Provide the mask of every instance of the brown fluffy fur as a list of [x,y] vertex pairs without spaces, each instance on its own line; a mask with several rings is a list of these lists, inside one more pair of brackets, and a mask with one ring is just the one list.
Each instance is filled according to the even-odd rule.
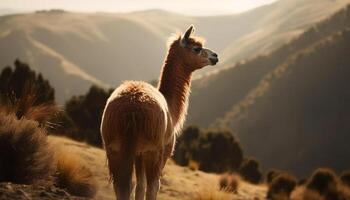
[[159,179],[163,168],[167,159],[171,156],[174,146],[176,135],[181,129],[184,122],[187,111],[188,99],[192,72],[209,64],[209,57],[215,54],[207,49],[198,54],[194,54],[192,48],[195,46],[202,46],[202,44],[189,36],[192,31],[191,27],[182,38],[180,37],[171,43],[166,60],[163,66],[158,89],[145,82],[139,81],[129,81],[125,82],[115,90],[107,101],[105,109],[103,114],[101,126],[101,133],[107,156],[109,169],[116,193],[117,199],[129,199],[131,191],[131,176],[133,172],[133,167],[135,164],[137,182],[136,191],[136,199],[143,199],[145,192],[145,186],[147,185],[146,199],[155,199],[159,186]]

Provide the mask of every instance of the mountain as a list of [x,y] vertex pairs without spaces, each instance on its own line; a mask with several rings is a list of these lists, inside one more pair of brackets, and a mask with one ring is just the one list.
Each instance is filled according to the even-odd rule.
[[[318,1],[316,7],[323,10],[313,9],[310,15],[310,6],[314,1],[287,0],[279,2],[237,15],[201,17],[186,16],[160,10],[153,10],[125,13],[75,13],[59,10],[39,11],[35,13],[9,15],[0,17],[0,69],[10,64],[17,58],[27,63],[48,78],[56,90],[56,95],[58,102],[62,103],[73,95],[84,93],[93,84],[105,87],[114,87],[118,85],[124,80],[132,79],[149,81],[157,78],[166,52],[166,42],[171,33],[178,32],[187,28],[189,24],[194,24],[197,29],[196,33],[207,39],[207,46],[219,53],[222,65],[215,67],[210,67],[197,73],[197,77],[225,67],[231,67],[232,63],[240,59],[252,57],[262,51],[272,50],[296,35],[287,33],[298,33],[310,26],[316,21],[322,19],[341,7],[350,0],[338,0],[334,1],[324,0]],[[244,43],[249,35],[262,39],[264,43],[256,42]],[[293,10],[294,16],[283,16],[287,8]],[[263,30],[269,30],[268,38]],[[295,21],[302,19],[302,25]],[[274,24],[274,28],[269,27]]]
[[[196,84],[192,95],[190,117],[197,116],[195,120],[213,122],[212,127],[231,127],[239,139],[247,154],[258,158],[264,168],[279,168],[292,171],[300,176],[304,176],[319,166],[327,166],[340,171],[348,168],[350,150],[347,141],[349,140],[350,98],[348,87],[350,83],[350,59],[349,55],[350,49],[350,5],[328,19],[314,26],[295,39],[268,55],[264,55],[248,61],[239,63],[233,68],[228,69],[211,76]],[[210,114],[201,117],[201,109]],[[201,108],[197,108],[199,104],[203,104]],[[213,118],[219,116],[217,120]]]
[[201,78],[194,82],[190,99],[189,116],[187,120],[187,124],[196,124],[207,128],[219,118],[225,118],[230,121],[229,117],[222,117],[238,103],[246,97],[259,83],[266,74],[273,70],[287,59],[287,57],[307,47],[317,41],[349,26],[349,20],[345,13],[348,11],[342,9],[331,18],[315,24],[304,33],[290,42],[273,51],[269,54],[263,54],[250,59],[240,61],[228,68]]

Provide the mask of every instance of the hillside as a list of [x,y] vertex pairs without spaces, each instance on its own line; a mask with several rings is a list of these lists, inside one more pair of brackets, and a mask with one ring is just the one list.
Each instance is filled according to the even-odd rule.
[[[258,158],[264,168],[278,168],[292,171],[300,177],[310,173],[312,169],[322,166],[331,167],[339,171],[348,168],[349,159],[348,158],[349,152],[348,144],[350,127],[348,121],[350,117],[349,103],[350,95],[348,88],[350,73],[350,61],[349,57],[350,43],[350,5],[347,8],[309,30],[298,38],[267,56],[262,56],[247,62],[239,64],[234,68],[218,74],[205,82],[207,89],[212,88],[215,94],[206,95],[215,98],[216,104],[215,108],[225,112],[212,126],[217,127],[229,127],[234,130],[247,154]],[[200,98],[194,91],[192,105],[197,105],[195,101],[204,101],[215,100],[208,98]],[[220,114],[216,112],[208,110],[211,115]],[[225,109],[223,105],[232,106]],[[212,105],[209,101],[206,105]]]
[[[175,165],[173,162],[169,161],[165,168],[161,182],[161,187],[159,195],[159,200],[176,200],[180,198],[183,199],[193,199],[203,188],[215,190],[218,188],[218,182],[219,176],[214,174],[210,174],[199,171],[193,171],[189,169]],[[65,138],[50,136],[49,141],[55,145],[62,145],[68,151],[79,154],[92,170],[98,181],[99,189],[95,199],[111,200],[115,198],[112,186],[108,181],[108,170],[107,170],[105,154],[103,150],[93,147],[83,143],[73,141]],[[237,194],[231,194],[232,199],[252,199],[255,197],[262,199],[266,192],[266,188],[263,186],[255,186],[242,181],[242,183]]]
[[[331,17],[315,25],[304,33],[290,42],[284,45],[267,55],[261,55],[249,60],[239,62],[231,68],[226,69],[214,74],[202,78],[194,82],[190,100],[189,115],[187,122],[189,124],[195,124],[206,127],[215,122],[219,118],[223,118],[224,126],[231,121],[230,116],[224,117],[225,113],[230,113],[234,106],[248,95],[250,91],[254,90],[265,75],[272,71],[286,60],[290,56],[322,39],[329,36],[334,33],[350,27],[350,18],[349,14],[350,7],[348,6],[335,14]],[[209,105],[216,105],[214,106],[207,106]]]
[[271,73],[267,74],[255,89],[242,101],[232,109],[232,113],[226,115],[224,120],[230,120],[231,126],[236,132],[247,152],[260,160],[264,166],[291,170],[303,176],[309,173],[318,166],[328,166],[340,171],[348,168],[350,150],[348,146],[350,126],[349,122],[350,116],[350,93],[348,87],[350,83],[350,61],[349,57],[350,47],[350,29],[336,33],[291,56]]
[[[319,1],[315,4],[314,0],[303,1],[297,0],[279,2],[240,14],[227,16],[197,17],[185,16],[160,10],[153,10],[128,13],[75,13],[58,10],[44,11],[26,14],[9,15],[0,17],[0,69],[11,64],[18,58],[32,66],[50,80],[56,90],[57,100],[62,103],[74,94],[83,94],[92,83],[104,87],[114,87],[127,79],[153,80],[157,78],[166,52],[166,42],[171,33],[178,32],[185,29],[190,24],[194,24],[197,28],[197,34],[207,39],[207,46],[219,53],[222,64],[214,68],[212,67],[201,71],[196,75],[202,75],[208,72],[231,66],[233,62],[243,59],[252,57],[262,52],[267,52],[274,49],[309,27],[315,22],[325,18],[349,2],[350,0],[341,0],[333,1],[325,0]],[[287,10],[293,10],[294,15],[284,15]],[[317,5],[313,10],[310,5]],[[255,37],[259,42],[250,39]]]

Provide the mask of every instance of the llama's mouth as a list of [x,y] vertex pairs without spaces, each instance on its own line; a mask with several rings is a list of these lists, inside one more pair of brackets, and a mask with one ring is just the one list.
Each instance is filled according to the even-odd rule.
[[216,65],[218,62],[219,61],[218,58],[209,58],[211,65]]

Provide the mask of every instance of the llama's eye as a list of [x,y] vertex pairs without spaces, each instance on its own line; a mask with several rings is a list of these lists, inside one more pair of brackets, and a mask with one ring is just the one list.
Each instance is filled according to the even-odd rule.
[[199,54],[202,49],[202,47],[197,47],[199,46],[195,47],[194,46],[193,51],[198,54],[198,52]]

